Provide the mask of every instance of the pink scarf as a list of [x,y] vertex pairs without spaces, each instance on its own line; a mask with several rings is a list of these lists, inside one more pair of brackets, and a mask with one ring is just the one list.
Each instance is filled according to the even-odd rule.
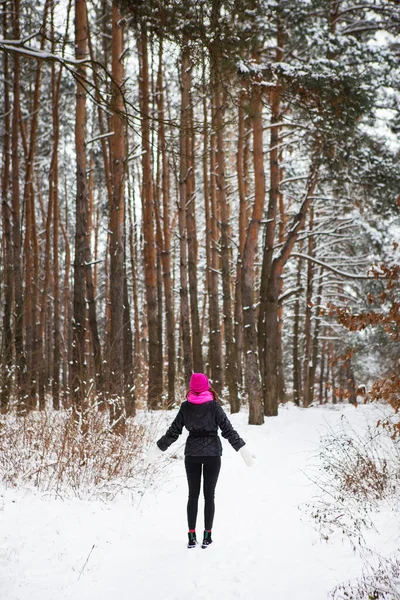
[[208,390],[207,390],[200,393],[195,393],[191,391],[188,393],[187,397],[188,401],[194,404],[201,404],[215,400],[214,399],[213,393]]

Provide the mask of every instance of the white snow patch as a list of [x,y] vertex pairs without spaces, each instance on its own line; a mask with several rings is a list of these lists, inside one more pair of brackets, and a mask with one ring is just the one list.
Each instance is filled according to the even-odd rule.
[[[239,455],[223,439],[224,453],[220,478],[216,492],[216,512],[213,532],[214,544],[206,550],[186,548],[186,508],[187,488],[183,460],[184,435],[170,450],[165,464],[168,471],[158,489],[149,491],[134,504],[123,498],[110,502],[52,499],[31,491],[1,489],[0,527],[2,534],[0,550],[0,597],[5,600],[129,600],[136,598],[151,600],[221,599],[264,600],[323,600],[335,585],[361,574],[361,559],[352,553],[349,545],[334,537],[329,543],[322,543],[310,523],[302,520],[298,507],[315,496],[318,490],[308,477],[318,449],[319,439],[328,426],[337,427],[344,412],[350,422],[360,427],[378,418],[374,407],[361,406],[356,409],[350,406],[297,408],[290,406],[281,407],[279,417],[267,419],[263,426],[248,426],[246,410],[231,416],[231,421],[257,457],[257,464],[251,469],[247,468]],[[381,515],[379,530],[374,539],[375,548],[386,550],[397,541],[391,515]],[[202,504],[200,499],[198,526],[200,534],[203,526]],[[175,413],[167,412],[163,421],[169,424]]]

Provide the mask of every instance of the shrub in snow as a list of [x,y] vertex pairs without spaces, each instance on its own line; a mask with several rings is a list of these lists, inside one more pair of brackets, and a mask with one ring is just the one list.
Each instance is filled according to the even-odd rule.
[[368,428],[366,434],[361,435],[343,419],[340,431],[331,430],[322,438],[316,482],[321,490],[321,495],[311,504],[307,505],[306,511],[314,520],[325,540],[338,531],[352,543],[355,549],[363,544],[364,539],[363,532],[374,527],[370,512],[378,510],[382,503],[393,501],[397,509],[400,507],[400,458],[399,445],[385,434],[384,430],[373,427]]
[[384,508],[389,508],[400,517],[400,448],[398,439],[394,439],[389,430],[378,427],[369,427],[366,433],[361,435],[343,418],[341,430],[335,431],[331,429],[322,439],[316,481],[322,493],[313,503],[306,506],[306,511],[326,541],[338,531],[349,540],[354,550],[361,551],[365,562],[364,574],[358,580],[341,584],[332,591],[331,596],[336,600],[400,600],[400,557],[389,558],[381,557],[377,558],[375,553],[370,551],[366,542],[365,535],[367,530],[376,530],[375,523],[377,513]]
[[334,588],[330,595],[335,600],[400,600],[400,558],[385,559],[381,557],[374,566],[369,564],[365,567],[362,577],[354,581],[345,582]]
[[125,435],[117,435],[110,428],[108,414],[96,411],[89,411],[87,419],[87,432],[82,434],[73,419],[70,410],[58,412],[32,412],[23,417],[10,414],[0,417],[0,476],[3,483],[8,486],[34,486],[40,490],[60,495],[71,494],[78,496],[96,495],[111,498],[122,492],[140,492],[143,486],[143,482],[150,474],[142,457],[143,451],[148,445],[149,428],[127,419]]

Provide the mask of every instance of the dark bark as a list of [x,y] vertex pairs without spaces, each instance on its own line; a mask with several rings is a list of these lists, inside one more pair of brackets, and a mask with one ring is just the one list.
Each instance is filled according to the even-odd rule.
[[188,114],[190,79],[189,73],[190,65],[189,51],[187,45],[184,45],[182,50],[181,79],[181,106],[180,129],[180,156],[179,179],[179,206],[178,204],[179,218],[180,254],[180,289],[181,311],[181,325],[184,374],[186,387],[188,387],[193,368],[189,306],[188,289],[187,233],[186,213],[188,200],[188,183],[189,167],[187,153],[187,143],[186,139],[188,126]]
[[334,346],[332,340],[329,344],[329,351],[330,371],[331,393],[332,404],[336,404],[337,402],[336,387],[336,380],[335,365],[334,360],[335,362]]
[[345,362],[345,364],[346,388],[348,398],[350,403],[356,405],[357,403],[356,389],[354,373],[350,356]]
[[39,379],[38,391],[39,399],[39,406],[42,411],[45,407],[45,399],[46,387],[48,380],[48,364],[50,360],[49,353],[49,346],[47,338],[47,328],[49,315],[48,310],[49,306],[50,272],[51,248],[51,227],[53,219],[54,180],[50,178],[48,206],[48,210],[45,227],[45,241],[44,264],[44,276],[43,287],[40,302],[40,313],[38,339],[39,341],[39,352],[41,360],[38,377]]
[[[278,398],[283,402],[286,398],[286,392],[284,366],[283,355],[283,329],[284,307],[283,302],[279,302],[278,309],[278,332],[277,355],[277,374],[278,380],[277,384],[278,388]],[[279,212],[278,239],[280,245],[284,243],[286,233],[287,217],[285,210],[285,206],[283,193],[278,184],[278,200]],[[281,166],[283,160],[282,151],[280,149],[278,157],[278,168],[279,184],[283,180],[284,170]],[[282,297],[284,292],[284,278],[281,276],[279,284],[279,297]],[[281,136],[278,139],[278,145],[281,145]],[[277,127],[279,133],[281,129]]]
[[[25,227],[24,252],[25,282],[24,322],[25,326],[25,349],[27,369],[27,408],[31,410],[36,408],[38,371],[43,369],[43,357],[39,356],[37,330],[37,283],[39,279],[39,262],[35,211],[34,166],[41,97],[42,61],[38,61],[36,67],[31,119],[24,185]],[[49,4],[47,0],[44,7],[43,28],[43,35],[40,44],[40,50],[44,49],[46,34],[47,16]],[[49,202],[49,218],[52,218],[52,198]],[[49,188],[49,196],[53,193],[52,179]],[[48,243],[46,230],[46,247]]]
[[[113,186],[112,203],[110,207],[110,337],[109,352],[110,372],[109,389],[110,411],[110,421],[115,430],[123,433],[125,420],[125,415],[123,398],[124,394],[124,250],[125,197],[124,192],[125,150],[125,142],[123,114],[124,106],[121,87],[124,79],[123,58],[123,30],[120,24],[121,16],[116,1],[113,0],[112,11],[112,40],[113,110],[112,123],[114,134],[112,138],[112,170]],[[128,299],[126,294],[126,303]]]
[[60,219],[60,225],[63,237],[65,248],[65,267],[63,283],[63,315],[64,325],[63,329],[64,349],[63,372],[63,403],[64,407],[69,407],[71,398],[70,394],[72,381],[72,372],[73,350],[72,345],[73,339],[73,335],[71,303],[71,292],[69,283],[70,279],[71,263],[71,255],[70,246],[67,234],[68,228],[68,200],[65,207],[65,227]]
[[138,375],[141,371],[141,348],[140,321],[138,295],[137,267],[138,263],[138,240],[135,207],[134,186],[129,186],[129,205],[128,209],[129,225],[129,244],[131,264],[132,291],[133,301],[134,323],[134,357],[133,361],[134,369],[134,376],[135,390]]
[[324,404],[324,383],[326,388],[325,374],[326,354],[326,341],[327,340],[323,339],[322,344],[320,364],[319,381],[319,394],[318,398],[319,404]]
[[[311,337],[311,320],[312,314],[313,276],[314,270],[312,261],[310,259],[307,264],[306,292],[305,307],[304,336],[303,373],[304,389],[303,406],[308,407],[312,400],[310,376],[312,344]],[[314,239],[311,234],[308,239],[308,256],[313,257]],[[311,207],[309,219],[309,231],[312,232],[314,228],[314,212],[312,207]]]
[[[2,326],[2,331],[0,397],[0,408],[1,414],[6,413],[8,409],[12,385],[12,331],[11,324],[13,288],[13,258],[11,212],[9,201],[11,131],[10,110],[9,58],[7,53],[2,53],[4,79],[3,77],[4,94],[3,98],[4,126],[3,160],[1,176],[3,237],[2,242],[4,273],[4,304]],[[7,11],[3,10],[2,30],[4,38],[8,38],[8,32]]]
[[135,416],[136,410],[136,396],[133,363],[133,339],[129,305],[128,284],[127,277],[125,274],[124,279],[124,328],[123,332],[124,340],[124,392],[126,416],[131,417]]
[[265,201],[265,179],[263,155],[263,135],[262,102],[261,89],[254,84],[251,94],[251,115],[253,131],[253,153],[255,188],[255,195],[253,209],[247,232],[243,255],[242,274],[242,293],[244,336],[245,368],[245,383],[249,401],[249,424],[262,424],[264,421],[262,403],[262,384],[260,378],[260,372],[258,352],[254,288],[254,268],[255,254]]
[[224,123],[225,97],[221,84],[216,83],[215,96],[215,110],[214,114],[217,144],[217,154],[216,177],[220,215],[221,238],[220,242],[221,252],[221,265],[223,300],[223,312],[224,334],[226,352],[225,357],[225,382],[228,390],[231,413],[239,412],[240,406],[238,391],[236,349],[235,345],[232,309],[231,260],[232,262],[230,219],[226,177],[225,172]]
[[218,244],[219,239],[217,221],[217,195],[216,172],[216,134],[212,131],[210,141],[210,181],[209,204],[209,210],[206,219],[208,216],[209,254],[208,285],[209,313],[209,357],[211,380],[213,386],[217,393],[221,393],[223,384],[223,369],[222,338],[220,318],[219,296],[218,292],[219,288],[219,267]]
[[302,388],[301,365],[299,357],[301,353],[300,342],[300,298],[301,294],[300,290],[302,266],[302,259],[299,258],[296,279],[296,286],[297,290],[295,303],[294,306],[293,340],[293,400],[296,406],[300,406],[300,402],[302,397]]
[[144,261],[144,270],[146,291],[148,334],[148,363],[149,367],[148,382],[148,407],[154,409],[160,406],[162,390],[162,351],[161,340],[159,340],[158,319],[157,281],[155,235],[154,230],[154,211],[153,207],[154,201],[153,176],[151,156],[150,131],[149,84],[148,49],[147,32],[143,24],[140,36],[140,82],[142,118],[141,122],[142,132],[142,145],[143,151],[142,158],[143,180],[142,184],[143,208]]
[[[58,185],[59,187],[59,156],[60,118],[59,112],[61,80],[63,68],[61,64],[56,78],[55,64],[52,64],[51,78],[52,100],[53,149],[53,166],[51,175],[53,180],[53,207],[54,211],[53,226],[53,261],[54,283],[53,287],[54,305],[53,328],[53,336],[54,351],[53,358],[52,391],[53,407],[56,411],[60,409],[60,380],[61,358],[61,311],[60,288],[59,247],[59,230],[60,226],[59,221],[60,213]],[[55,52],[54,25],[54,5],[51,6],[51,27],[52,51]],[[68,8],[67,29],[68,27],[71,3],[70,1]]]
[[[16,363],[16,393],[18,400],[18,413],[24,413],[26,409],[26,363],[24,347],[23,322],[24,312],[21,255],[21,218],[19,172],[20,170],[19,153],[20,96],[20,61],[18,53],[14,54],[14,69],[13,92],[11,160],[12,170],[11,190],[12,196],[12,217],[13,265],[14,311],[15,315],[14,340]],[[14,39],[20,39],[20,0],[14,0],[12,7],[13,11],[12,23]]]
[[189,90],[189,104],[187,108],[187,113],[185,137],[186,141],[187,163],[188,172],[187,179],[187,213],[186,217],[187,225],[188,259],[188,266],[189,288],[191,321],[192,339],[193,367],[195,372],[203,372],[202,339],[200,325],[198,302],[198,274],[197,270],[198,250],[195,209],[196,204],[195,187],[195,165],[193,111],[191,89],[190,70],[187,74]]
[[[271,120],[269,162],[270,177],[269,196],[265,233],[260,288],[260,303],[258,317],[258,345],[261,377],[263,382],[263,390],[265,386],[266,375],[264,366],[266,359],[264,355],[270,333],[267,327],[267,307],[271,274],[276,228],[276,220],[279,200],[283,201],[278,187],[282,176],[280,167],[281,157],[279,146],[280,127],[278,125],[281,119],[281,84],[279,80],[270,95]],[[278,18],[277,39],[275,58],[277,62],[283,61],[283,50],[285,42],[284,31]],[[279,331],[272,334],[275,339],[276,351],[280,342]],[[273,296],[279,295],[279,291],[273,290]],[[282,283],[280,279],[278,284],[282,289]],[[276,370],[279,363],[276,359]],[[279,236],[283,237],[282,229]],[[266,407],[264,401],[264,412]]]
[[85,257],[86,292],[87,296],[87,313],[90,336],[91,346],[93,357],[95,391],[100,398],[104,390],[103,389],[104,384],[103,371],[103,360],[102,351],[98,327],[96,305],[96,297],[92,266],[92,254],[91,243],[93,227],[94,195],[93,185],[94,161],[91,159],[91,176],[89,180],[89,208],[87,222]]
[[166,331],[168,366],[168,406],[172,406],[175,400],[175,364],[176,360],[175,337],[175,321],[173,295],[171,272],[171,234],[170,211],[170,178],[165,135],[165,117],[163,79],[163,54],[162,43],[160,43],[159,68],[157,85],[158,91],[159,139],[161,158],[161,167],[162,171],[161,178],[163,217],[163,245],[161,253],[165,300],[165,309]]
[[277,213],[279,196],[279,182],[280,178],[278,141],[279,143],[279,129],[276,125],[280,119],[280,91],[276,88],[271,95],[271,125],[269,158],[270,162],[270,183],[269,198],[267,214],[267,223],[265,227],[265,233],[260,290],[260,304],[258,320],[258,344],[259,350],[261,375],[264,382],[266,375],[264,369],[265,359],[264,355],[266,340],[270,333],[266,323],[267,317],[266,317],[271,271],[273,256]]
[[236,163],[238,182],[239,204],[239,243],[236,271],[234,322],[235,339],[238,375],[238,381],[241,386],[243,382],[243,369],[242,364],[244,360],[244,341],[243,318],[242,289],[242,265],[248,221],[248,204],[247,200],[248,192],[248,162],[246,159],[248,153],[247,128],[247,124],[245,107],[247,103],[247,94],[242,91],[238,113],[238,146],[236,158]]
[[[85,354],[86,320],[86,303],[85,294],[86,286],[85,271],[86,227],[88,192],[87,188],[86,171],[85,133],[86,121],[86,92],[79,79],[76,86],[75,148],[76,152],[76,179],[77,183],[75,213],[75,252],[73,282],[73,329],[71,377],[71,395],[75,417],[77,421],[82,423],[85,431],[85,420],[87,377]],[[76,59],[80,60],[87,57],[87,17],[85,0],[75,0],[75,39]],[[86,75],[86,67],[81,63],[77,68],[80,78],[84,79]]]
[[265,326],[267,334],[265,338],[264,363],[264,411],[267,416],[276,416],[278,412],[278,405],[277,350],[277,344],[279,339],[278,330],[278,313],[279,283],[283,270],[296,242],[299,232],[304,226],[306,215],[311,203],[317,179],[319,163],[317,151],[311,165],[303,200],[299,211],[295,217],[286,239],[279,253],[272,261],[268,283],[264,292],[265,297],[261,299],[265,307]]

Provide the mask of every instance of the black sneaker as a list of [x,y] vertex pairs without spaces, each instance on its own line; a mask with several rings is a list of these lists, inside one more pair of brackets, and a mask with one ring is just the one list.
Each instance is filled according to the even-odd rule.
[[196,534],[195,532],[189,532],[188,535],[188,542],[187,546],[188,548],[192,548],[196,547],[197,543]]
[[211,531],[206,531],[205,529],[203,538],[202,547],[203,549],[208,547],[212,542],[211,533]]

